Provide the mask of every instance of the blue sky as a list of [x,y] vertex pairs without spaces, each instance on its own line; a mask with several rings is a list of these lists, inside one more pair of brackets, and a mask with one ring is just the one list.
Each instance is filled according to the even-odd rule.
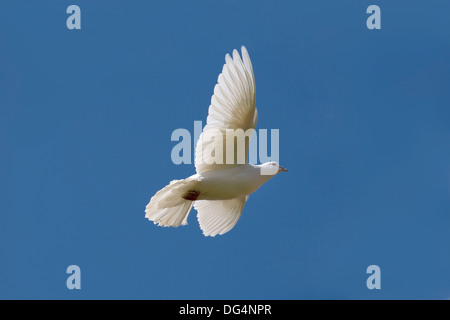
[[[450,299],[450,40],[449,3],[444,1],[174,1],[2,1],[0,5],[0,252],[0,299]],[[192,210],[187,226],[174,229],[157,227],[144,218],[144,209],[151,196],[170,181],[194,174],[194,165],[173,165],[169,154],[176,143],[170,140],[172,131],[180,127],[193,131],[195,119],[205,122],[210,99],[226,53],[246,45],[255,69],[259,120],[257,129],[280,129],[280,163],[290,171],[276,177],[251,196],[236,227],[223,236],[204,238]],[[81,30],[66,29],[66,8],[73,3],[81,6]],[[373,3],[381,7],[381,30],[366,29],[366,8]],[[81,267],[81,290],[66,289],[66,267],[75,264]],[[368,290],[366,268],[375,264],[381,268],[381,290]]]

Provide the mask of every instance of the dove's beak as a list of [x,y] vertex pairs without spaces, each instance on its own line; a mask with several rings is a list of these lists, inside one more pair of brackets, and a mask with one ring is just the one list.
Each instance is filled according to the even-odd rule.
[[279,166],[280,171],[283,172],[287,172],[288,170],[281,166]]

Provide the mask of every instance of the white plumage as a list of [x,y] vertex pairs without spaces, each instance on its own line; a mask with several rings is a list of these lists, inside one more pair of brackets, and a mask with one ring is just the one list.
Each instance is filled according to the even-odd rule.
[[[145,211],[148,219],[161,226],[178,226],[187,224],[187,219],[192,206],[198,211],[197,215],[200,226],[205,236],[213,236],[226,233],[233,228],[239,219],[249,195],[254,192],[263,184],[276,174],[286,170],[273,161],[260,165],[248,164],[249,137],[256,126],[257,120],[257,112],[255,100],[255,82],[252,64],[246,48],[242,47],[242,60],[237,50],[233,50],[233,59],[227,53],[222,72],[218,78],[218,82],[214,89],[214,94],[211,99],[206,125],[197,143],[195,155],[195,166],[197,173],[184,180],[172,180],[170,184],[159,191],[152,197]],[[260,174],[265,168],[268,172],[272,168],[272,175]],[[236,138],[226,138],[232,132]],[[243,142],[242,147],[238,142]]]

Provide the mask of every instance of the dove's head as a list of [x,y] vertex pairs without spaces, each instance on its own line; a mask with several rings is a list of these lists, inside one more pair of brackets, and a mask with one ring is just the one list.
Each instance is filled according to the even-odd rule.
[[264,175],[275,175],[281,172],[285,172],[288,171],[288,170],[278,164],[277,162],[271,161],[272,162],[267,162],[261,165],[261,174]]

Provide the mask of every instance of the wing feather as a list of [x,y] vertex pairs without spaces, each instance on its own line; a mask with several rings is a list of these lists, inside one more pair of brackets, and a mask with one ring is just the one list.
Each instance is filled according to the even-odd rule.
[[[255,129],[257,120],[257,114],[255,96],[255,82],[252,64],[246,48],[242,46],[242,60],[237,50],[233,50],[232,57],[227,53],[225,57],[225,63],[218,78],[218,82],[214,88],[214,93],[211,99],[211,103],[208,110],[207,122],[197,143],[195,155],[195,164],[197,173],[213,170],[225,169],[241,164],[236,161],[232,163],[226,163],[226,145],[231,143],[226,141],[226,129],[242,129],[244,133],[249,129]],[[248,162],[249,139],[245,137],[245,162]],[[237,146],[234,146],[234,157],[236,160]],[[208,152],[214,149],[214,152]]]
[[197,217],[201,228],[205,236],[214,236],[218,234],[221,235],[231,230],[236,224],[240,217],[248,197],[249,196],[242,196],[237,198],[229,200],[202,200],[194,202],[194,208],[198,211]]

